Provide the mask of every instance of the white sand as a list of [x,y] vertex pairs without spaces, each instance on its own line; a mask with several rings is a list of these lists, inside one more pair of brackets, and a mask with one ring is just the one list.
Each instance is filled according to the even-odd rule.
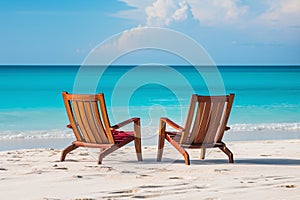
[[198,159],[200,154],[198,150],[189,150],[191,158],[191,166],[186,166],[180,154],[172,147],[167,144],[163,157],[163,162],[159,163],[155,162],[156,146],[143,148],[144,162],[138,163],[132,146],[124,147],[103,159],[103,165],[97,165],[97,151],[83,148],[67,156],[66,162],[59,162],[60,150],[43,149],[0,151],[0,199],[122,199],[139,198],[162,199],[261,199],[300,199],[300,140],[275,140],[270,141],[233,142],[226,145],[234,152],[236,164],[228,164],[226,155],[216,149],[209,150],[206,159],[202,161]]

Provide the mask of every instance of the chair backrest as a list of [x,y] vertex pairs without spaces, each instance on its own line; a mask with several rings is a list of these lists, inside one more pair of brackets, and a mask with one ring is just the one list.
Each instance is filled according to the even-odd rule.
[[192,145],[213,144],[221,142],[227,123],[230,113],[232,105],[234,98],[234,94],[223,96],[198,96],[200,95],[192,95],[184,132],[183,133],[180,142],[182,144]]
[[[104,99],[104,95],[102,93],[94,95],[78,94],[69,94],[66,92],[62,92],[64,102],[69,120],[77,140],[82,142],[98,144],[114,144],[114,140],[110,128],[110,124],[108,116]],[[99,113],[99,106],[101,111]]]

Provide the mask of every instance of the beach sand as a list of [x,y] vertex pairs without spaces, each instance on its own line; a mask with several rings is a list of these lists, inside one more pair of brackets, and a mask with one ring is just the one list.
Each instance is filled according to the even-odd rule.
[[208,200],[219,199],[300,199],[300,140],[283,140],[230,142],[226,145],[234,152],[235,164],[229,164],[226,155],[217,149],[208,150],[206,160],[199,160],[199,150],[189,150],[192,165],[186,166],[182,157],[172,146],[166,144],[163,161],[159,163],[155,162],[157,146],[143,146],[143,152],[144,162],[137,162],[133,146],[125,146],[105,158],[102,165],[97,165],[97,150],[81,148],[68,155],[65,162],[59,162],[61,149],[35,149],[0,151],[0,199],[106,199],[126,199],[135,198],[164,199],[204,199]]

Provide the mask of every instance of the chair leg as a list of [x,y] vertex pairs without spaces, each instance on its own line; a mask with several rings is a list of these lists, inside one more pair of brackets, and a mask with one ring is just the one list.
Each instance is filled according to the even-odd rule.
[[174,146],[183,156],[185,160],[185,164],[188,165],[190,165],[190,160],[189,155],[185,149],[184,149],[176,142],[167,134],[166,133],[166,138],[168,142]]
[[221,147],[218,148],[221,150],[227,155],[229,159],[229,163],[234,163],[233,154],[225,145]]
[[107,149],[105,148],[100,148],[100,153],[98,159],[98,164],[102,164],[102,159],[105,157],[101,154]]
[[100,154],[106,149],[104,148],[100,148]]
[[161,162],[163,153],[165,138],[166,122],[162,120],[160,120],[159,130],[158,141],[158,147],[157,158],[157,162]]
[[116,145],[113,146],[107,149],[104,149],[100,150],[100,153],[98,159],[98,164],[102,164],[102,161],[104,157],[113,152],[117,150],[118,149],[120,148]]
[[159,135],[158,146],[157,158],[157,162],[161,162],[164,148],[165,138],[161,135]]
[[185,151],[183,155],[185,160],[185,163],[186,165],[190,165],[190,161],[189,154]]
[[117,150],[123,146],[127,144],[132,141],[133,141],[133,138],[131,137],[127,139],[110,147],[111,148],[106,148],[106,149],[101,151],[100,149],[100,152],[98,160],[98,164],[102,164],[102,161],[104,157]]
[[141,140],[141,138],[137,138],[136,136],[134,140],[135,148],[136,152],[138,161],[143,161],[142,156]]
[[200,159],[203,160],[205,158],[206,148],[201,148],[201,150]]
[[67,154],[72,151],[78,148],[78,146],[77,146],[73,144],[69,146],[62,151],[61,157],[60,161],[64,161]]
[[135,148],[137,156],[138,161],[143,161],[142,156],[141,140],[141,131],[140,120],[138,120],[134,122],[134,129],[135,135],[134,140]]

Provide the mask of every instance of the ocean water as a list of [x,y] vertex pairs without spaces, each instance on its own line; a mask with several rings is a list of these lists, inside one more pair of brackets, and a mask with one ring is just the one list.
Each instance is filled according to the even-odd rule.
[[[0,66],[0,146],[0,150],[9,149],[8,145],[1,147],[3,143],[9,143],[12,149],[22,147],[17,141],[26,140],[35,144],[34,140],[73,139],[73,133],[65,127],[68,121],[62,99],[61,92],[66,91],[70,92],[77,91],[74,85],[80,86],[83,91],[90,92],[89,83],[79,82],[77,78],[80,66]],[[172,119],[180,124],[184,124],[191,94],[195,93],[204,95],[209,94],[213,91],[219,91],[219,85],[213,82],[207,83],[201,74],[191,66],[173,66],[169,67],[155,66],[148,66],[135,71],[136,66],[109,66],[104,72],[96,84],[95,92],[104,92],[111,124],[136,116],[142,118],[142,134],[144,144],[156,144],[159,118],[165,116]],[[235,93],[235,98],[229,122],[231,129],[224,139],[229,140],[276,139],[283,139],[300,138],[300,67],[296,66],[218,66],[218,70],[226,94]],[[94,66],[86,78],[93,77],[102,66]],[[218,74],[208,72],[209,76],[218,76]]]

